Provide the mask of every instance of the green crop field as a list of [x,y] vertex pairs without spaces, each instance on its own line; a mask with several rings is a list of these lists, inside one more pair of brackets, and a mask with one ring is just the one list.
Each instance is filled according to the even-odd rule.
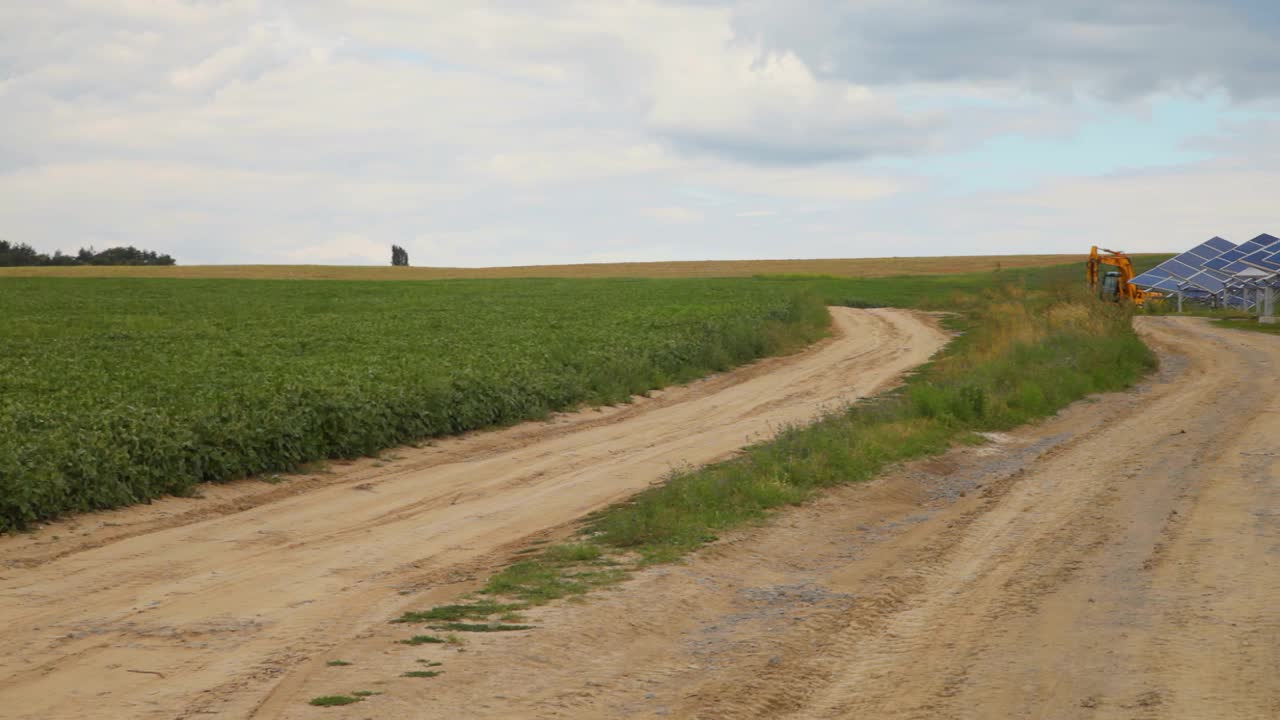
[[0,530],[15,529],[64,512],[113,507],[190,491],[196,483],[289,469],[318,458],[363,456],[396,444],[526,419],[584,403],[606,403],[809,342],[825,332],[827,317],[817,297],[799,295],[800,284],[779,280],[470,280],[392,283],[319,281],[9,278],[0,281]]
[[711,279],[491,279],[388,282],[201,279],[0,277],[0,532],[69,512],[115,507],[191,491],[197,483],[288,470],[312,460],[369,455],[398,444],[537,417],[576,405],[606,403],[806,344],[824,334],[827,318],[822,303],[961,309],[988,288],[1011,285],[1078,287],[1083,269],[1077,264],[968,274],[857,278],[801,276]]

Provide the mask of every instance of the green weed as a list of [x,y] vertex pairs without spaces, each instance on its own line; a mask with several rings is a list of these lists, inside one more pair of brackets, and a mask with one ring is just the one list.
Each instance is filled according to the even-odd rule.
[[523,604],[500,603],[489,601],[482,601],[471,604],[458,604],[438,606],[426,611],[411,611],[392,621],[398,623],[412,623],[434,621],[455,621],[467,619],[483,619],[498,613],[505,613],[526,608]]
[[342,706],[361,702],[362,698],[344,695],[317,696],[309,701],[310,705],[323,707]]
[[526,625],[522,625],[498,623],[470,623],[452,622],[434,626],[434,629],[447,630],[458,632],[494,632],[515,631],[531,629],[534,626]]
[[414,646],[426,644],[442,644],[449,641],[446,639],[431,635],[416,635],[411,638],[397,641],[402,644],[410,645]]

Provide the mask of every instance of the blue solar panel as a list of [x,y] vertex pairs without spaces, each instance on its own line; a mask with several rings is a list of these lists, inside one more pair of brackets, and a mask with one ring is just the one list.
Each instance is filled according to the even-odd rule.
[[1278,238],[1269,234],[1264,233],[1250,240],[1261,246],[1266,247],[1280,243],[1280,238]]
[[[1133,282],[1140,286],[1155,287],[1158,280],[1164,277],[1188,278],[1203,270],[1207,263],[1227,252],[1235,252],[1235,245],[1219,237],[1215,237],[1175,257],[1162,263],[1152,270],[1139,276]],[[1225,263],[1218,263],[1219,267]]]
[[1206,244],[1202,244],[1187,251],[1184,255],[1192,256],[1196,261],[1197,264],[1201,264],[1205,261],[1213,258],[1221,254]]
[[1220,269],[1223,271],[1233,274],[1241,272],[1249,268],[1250,266],[1240,261],[1235,261]]
[[1235,248],[1234,244],[1220,237],[1215,236],[1204,243],[1219,253],[1227,252]]
[[1152,286],[1159,281],[1173,277],[1169,272],[1161,267],[1158,266],[1138,275],[1129,282],[1140,287],[1147,287]]
[[1270,261],[1274,251],[1266,250],[1262,250],[1242,258],[1241,262],[1263,269],[1270,270],[1280,270],[1280,265]]
[[1160,264],[1158,267],[1163,269],[1173,276],[1185,279],[1193,275],[1199,271],[1198,263],[1194,266],[1183,261],[1185,254]]
[[1232,250],[1204,263],[1204,267],[1212,268],[1217,270],[1221,269],[1231,262],[1239,259],[1244,254],[1237,250]]
[[1178,292],[1180,288],[1179,289],[1178,281],[1172,278],[1164,278],[1148,286],[1151,289],[1172,292]]
[[1216,293],[1224,290],[1224,283],[1208,271],[1199,273],[1186,280],[1186,283],[1212,293]]

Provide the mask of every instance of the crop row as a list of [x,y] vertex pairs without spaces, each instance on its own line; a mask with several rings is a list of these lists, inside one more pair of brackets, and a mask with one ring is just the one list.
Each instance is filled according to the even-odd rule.
[[65,513],[114,507],[191,491],[197,483],[286,470],[316,459],[369,455],[396,444],[538,417],[585,403],[608,403],[805,343],[821,335],[828,320],[820,300],[796,294],[795,284],[762,280],[540,280],[388,282],[193,281],[26,278],[0,280],[0,532]]

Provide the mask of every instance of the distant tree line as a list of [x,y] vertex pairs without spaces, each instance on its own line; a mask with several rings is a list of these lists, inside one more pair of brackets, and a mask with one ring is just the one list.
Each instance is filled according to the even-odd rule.
[[409,266],[409,258],[406,250],[398,245],[392,245],[392,259],[391,264],[394,266]]
[[52,256],[38,252],[29,245],[20,243],[14,244],[0,239],[0,267],[25,266],[126,265],[172,266],[176,264],[175,260],[169,255],[138,249],[132,246],[124,247],[116,247],[98,251],[93,248],[81,248],[76,255],[63,254],[59,249]]

